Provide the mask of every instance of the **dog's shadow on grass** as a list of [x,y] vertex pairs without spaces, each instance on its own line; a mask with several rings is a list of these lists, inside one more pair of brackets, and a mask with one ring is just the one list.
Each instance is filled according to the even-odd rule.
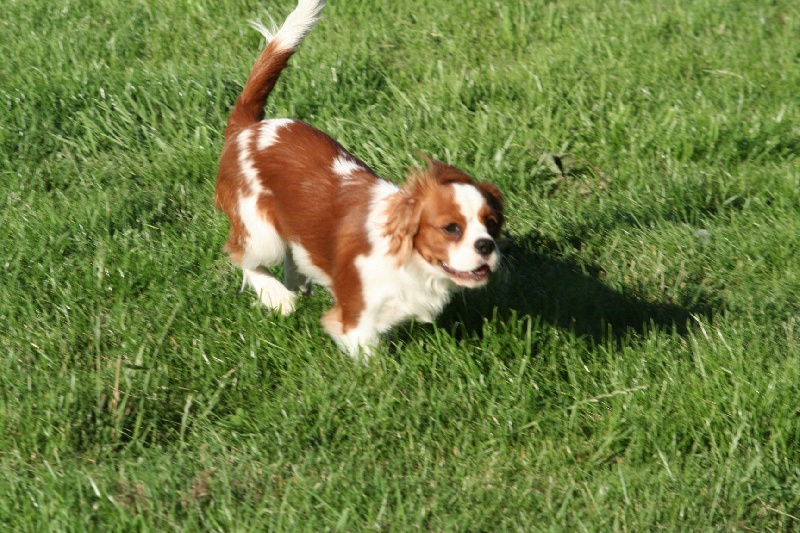
[[690,302],[653,301],[644,299],[631,292],[615,289],[604,282],[604,272],[599,266],[580,263],[559,257],[553,248],[536,235],[526,235],[513,241],[505,253],[504,266],[486,290],[466,291],[456,296],[437,321],[439,326],[452,331],[454,335],[481,335],[486,318],[506,322],[512,315],[537,317],[544,323],[568,330],[597,342],[617,341],[632,334],[641,334],[648,330],[659,329],[683,335],[688,332],[694,317],[709,317],[720,307],[710,293],[699,292],[692,296]]

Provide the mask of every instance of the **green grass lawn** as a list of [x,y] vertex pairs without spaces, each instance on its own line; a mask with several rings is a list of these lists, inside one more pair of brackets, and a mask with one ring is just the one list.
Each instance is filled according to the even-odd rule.
[[795,2],[514,0],[332,1],[271,97],[266,114],[303,119],[330,133],[382,175],[397,180],[426,153],[499,185],[507,199],[507,228],[514,242],[502,272],[486,290],[456,296],[436,325],[402,326],[366,367],[339,353],[317,321],[331,299],[320,289],[287,319],[261,311],[222,252],[228,222],[211,204],[226,115],[264,42],[246,23],[253,18],[284,20],[292,1],[1,0],[0,52],[0,522],[11,531],[300,531],[423,530],[434,531],[774,531],[800,529],[800,10]]

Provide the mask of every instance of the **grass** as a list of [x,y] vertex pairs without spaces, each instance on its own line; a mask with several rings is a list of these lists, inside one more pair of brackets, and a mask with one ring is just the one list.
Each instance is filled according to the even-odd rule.
[[0,179],[0,399],[0,521],[13,531],[146,530],[309,530],[774,531],[800,528],[800,320],[800,92],[800,11],[790,2],[696,1],[332,2],[269,101],[268,115],[302,118],[327,131],[383,175],[398,180],[422,151],[499,185],[507,197],[509,234],[515,241],[502,275],[486,290],[457,297],[435,326],[408,325],[364,368],[339,353],[317,323],[330,298],[320,290],[288,318],[266,314],[239,290],[240,278],[221,253],[228,223],[211,205],[225,116],[262,44],[247,19],[286,16],[292,2],[155,2],[7,0],[0,28]]

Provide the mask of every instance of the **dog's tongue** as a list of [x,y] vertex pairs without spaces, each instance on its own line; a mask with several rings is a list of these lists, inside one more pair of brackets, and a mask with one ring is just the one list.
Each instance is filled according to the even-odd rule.
[[482,265],[471,271],[459,271],[454,269],[445,263],[442,262],[441,264],[445,271],[449,273],[452,277],[460,279],[466,279],[479,280],[489,275],[490,269],[488,265]]
[[487,265],[483,265],[469,272],[458,272],[456,273],[458,277],[463,278],[479,279],[488,275],[489,269]]

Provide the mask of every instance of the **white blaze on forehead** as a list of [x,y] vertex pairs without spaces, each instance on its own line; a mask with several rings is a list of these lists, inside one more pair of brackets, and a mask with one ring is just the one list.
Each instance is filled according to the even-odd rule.
[[354,172],[362,169],[362,166],[356,161],[344,154],[340,154],[334,161],[332,167],[334,172],[343,177],[347,177]]
[[295,121],[283,118],[281,119],[270,119],[262,122],[259,128],[259,133],[257,141],[257,149],[261,151],[265,150],[277,142],[279,129],[290,124]]
[[479,217],[480,211],[486,203],[485,199],[474,185],[458,183],[453,185],[455,193],[455,202],[459,207],[462,214],[467,220],[467,226],[471,226],[475,221],[485,229]]
[[[492,239],[480,217],[480,211],[486,204],[486,200],[477,188],[470,184],[453,184],[455,195],[455,202],[466,221],[466,226],[462,229],[463,234],[458,243],[452,245],[449,251],[449,266],[457,271],[468,272],[488,263],[486,259],[475,250],[475,243],[482,239]],[[494,253],[488,262],[493,269],[496,258]]]

